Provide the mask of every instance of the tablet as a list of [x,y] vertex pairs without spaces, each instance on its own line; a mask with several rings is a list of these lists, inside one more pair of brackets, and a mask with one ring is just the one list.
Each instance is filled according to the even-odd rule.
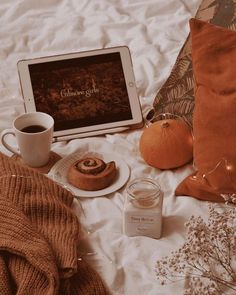
[[25,111],[28,112],[38,111],[50,114],[55,119],[54,134],[55,140],[61,140],[79,137],[92,136],[101,134],[121,131],[132,128],[139,128],[143,126],[143,119],[139,99],[137,93],[129,48],[125,46],[117,47],[53,56],[18,61],[18,69],[23,97],[25,105]]

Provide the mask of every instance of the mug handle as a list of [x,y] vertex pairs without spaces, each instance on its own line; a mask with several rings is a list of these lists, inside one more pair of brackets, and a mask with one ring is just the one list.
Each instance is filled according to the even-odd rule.
[[4,147],[8,150],[17,155],[20,156],[19,152],[5,141],[5,137],[8,135],[13,135],[15,138],[15,134],[13,129],[5,129],[1,134],[1,142]]

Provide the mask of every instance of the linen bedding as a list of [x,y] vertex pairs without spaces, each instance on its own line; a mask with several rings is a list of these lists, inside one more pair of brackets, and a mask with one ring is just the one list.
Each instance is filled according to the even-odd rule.
[[[80,0],[44,0],[40,1],[28,0],[0,0],[0,37],[0,131],[10,128],[15,117],[24,112],[24,107],[17,70],[17,61],[22,59],[88,50],[121,45],[126,45],[130,48],[137,90],[144,116],[152,105],[156,94],[167,78],[178,54],[189,32],[189,19],[194,16],[201,1],[197,0],[145,0],[104,0],[98,1]],[[142,129],[119,133],[54,143],[52,149],[63,158],[80,149],[95,150],[100,153],[110,153],[123,158],[130,168],[130,180],[136,177],[150,177],[158,181],[164,194],[162,237],[158,240],[145,237],[128,237],[123,234],[122,225],[125,185],[117,191],[104,196],[75,199],[74,210],[80,214],[82,208],[84,213],[81,220],[85,234],[79,246],[84,259],[100,274],[111,294],[140,295],[146,294],[151,295],[183,294],[186,284],[184,280],[161,286],[155,277],[155,264],[157,260],[169,254],[184,243],[186,234],[184,223],[193,215],[207,217],[208,210],[207,203],[190,197],[180,196],[176,197],[174,193],[178,184],[194,170],[191,163],[174,170],[161,171],[146,165],[139,152],[138,145]],[[11,156],[7,150],[0,146],[0,151]]]

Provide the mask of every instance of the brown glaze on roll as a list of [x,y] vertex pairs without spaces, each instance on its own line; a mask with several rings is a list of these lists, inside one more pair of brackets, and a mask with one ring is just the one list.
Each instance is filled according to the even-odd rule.
[[106,163],[101,159],[93,156],[81,159],[73,164],[69,169],[68,174],[68,182],[74,186],[80,189],[89,191],[93,191],[102,189],[108,187],[114,180],[116,176],[117,172],[116,166],[114,161],[108,162],[110,163]]

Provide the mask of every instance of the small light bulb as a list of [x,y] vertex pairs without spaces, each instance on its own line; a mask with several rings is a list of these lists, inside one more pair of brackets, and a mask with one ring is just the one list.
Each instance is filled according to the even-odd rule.
[[226,166],[226,170],[231,171],[232,171],[234,167],[232,167],[234,166],[229,164],[227,165]]

